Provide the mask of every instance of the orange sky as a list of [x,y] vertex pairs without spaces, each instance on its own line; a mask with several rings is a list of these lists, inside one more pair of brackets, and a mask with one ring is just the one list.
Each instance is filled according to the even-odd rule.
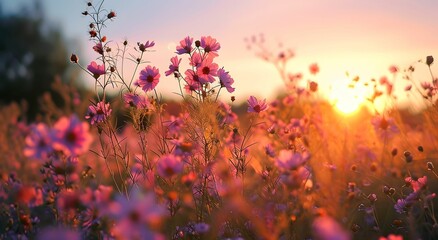
[[[353,1],[349,0],[295,1],[286,0],[272,1],[253,0],[225,1],[176,0],[174,1],[106,0],[106,8],[117,12],[117,19],[109,25],[107,34],[110,39],[120,42],[126,39],[133,43],[140,41],[152,40],[156,42],[155,52],[148,55],[147,59],[160,69],[163,77],[158,89],[166,95],[178,89],[175,81],[170,77],[164,77],[164,71],[168,68],[170,58],[175,55],[173,49],[169,50],[169,46],[173,46],[188,35],[198,38],[204,35],[210,35],[218,39],[222,46],[217,59],[218,64],[228,70],[235,80],[236,96],[243,98],[250,94],[261,97],[272,98],[276,91],[283,86],[275,68],[259,59],[245,47],[244,38],[263,33],[271,49],[275,51],[279,42],[295,51],[297,57],[291,61],[289,66],[292,71],[307,73],[308,65],[315,62],[320,66],[321,72],[317,77],[324,95],[330,95],[329,90],[345,82],[345,71],[367,78],[389,75],[387,68],[393,64],[405,68],[420,58],[438,53],[438,29],[435,25],[438,21],[438,1],[387,0],[383,1]],[[76,44],[72,44],[72,52],[85,52],[85,48],[91,46],[86,35],[88,20],[79,13],[85,9],[85,1],[69,1],[43,0],[49,18],[61,26],[70,39],[75,39]],[[18,0],[14,3],[6,2],[6,9],[13,9],[15,5],[28,1]],[[89,50],[89,60],[95,55]],[[225,92],[224,98],[228,99],[229,95]]]

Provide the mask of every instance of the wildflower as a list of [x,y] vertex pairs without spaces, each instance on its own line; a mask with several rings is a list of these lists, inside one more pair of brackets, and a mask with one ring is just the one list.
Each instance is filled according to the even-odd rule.
[[310,91],[315,92],[318,90],[318,83],[317,83],[313,81],[312,80],[309,84],[309,87]]
[[399,132],[398,128],[395,124],[393,119],[391,118],[386,118],[383,116],[375,115],[377,116],[373,117],[371,121],[377,134],[383,139],[387,139],[393,136],[394,134]]
[[183,54],[187,53],[190,54],[192,50],[192,48],[193,38],[192,38],[188,36],[187,37],[180,41],[180,45],[176,47],[177,52],[176,53],[180,55]]
[[383,236],[378,239],[380,240],[403,240],[403,236],[401,235],[390,234],[386,237],[383,237]]
[[100,43],[97,43],[94,47],[93,45],[93,50],[98,53],[102,55],[104,51],[103,48],[102,43],[98,42]]
[[258,101],[254,96],[250,96],[248,100],[247,101],[249,106],[248,107],[248,112],[252,112],[259,113],[267,109],[266,99],[265,99],[262,101]]
[[176,56],[175,56],[171,58],[171,65],[169,65],[169,70],[165,72],[165,76],[168,76],[174,73],[174,72],[178,72],[179,70],[179,64],[181,63],[181,59],[177,59],[179,58]]
[[162,157],[158,159],[157,165],[157,169],[158,173],[161,177],[169,178],[183,171],[183,163],[180,158],[174,155],[169,154],[169,155],[162,156]]
[[80,240],[82,235],[78,232],[72,229],[61,227],[48,227],[43,229],[43,230],[39,232],[36,238],[38,240],[56,240],[60,239],[67,240]]
[[116,13],[114,11],[110,11],[107,15],[108,20],[109,19],[113,19],[112,18],[116,17]]
[[140,76],[138,81],[137,82],[138,84],[145,92],[153,90],[155,88],[159,81],[160,76],[159,71],[156,67],[151,67],[153,66],[148,65],[145,69],[140,72]]
[[26,146],[24,150],[24,155],[27,157],[43,160],[47,158],[49,154],[53,152],[52,141],[52,133],[46,124],[40,123],[31,128],[31,132],[25,139]]
[[194,67],[199,67],[201,65],[202,61],[202,57],[200,53],[196,52],[194,52],[191,56],[189,60],[190,60],[190,65]]
[[156,44],[155,43],[154,41],[147,41],[147,42],[143,44],[144,43],[138,43],[139,50],[142,52],[143,52],[147,49],[152,47]]
[[207,83],[213,83],[215,79],[214,80],[214,76],[217,76],[218,72],[218,65],[215,63],[213,63],[213,58],[211,57],[207,57],[209,58],[204,59],[200,66],[197,69],[197,74],[199,77],[200,82],[204,84]]
[[93,75],[95,79],[99,78],[99,76],[105,74],[105,72],[104,65],[99,65],[94,61],[92,61],[87,67],[87,68]]
[[348,232],[346,232],[336,220],[328,216],[320,216],[316,218],[315,219],[312,224],[312,229],[315,236],[315,239],[326,240],[346,240],[350,239]]
[[64,117],[60,118],[54,125],[55,135],[53,146],[55,150],[59,150],[63,152],[68,155],[78,155],[86,152],[91,144],[92,138],[91,134],[89,132],[89,126],[86,122],[81,122],[76,115],[72,115],[70,118]]
[[198,223],[194,225],[195,232],[199,234],[201,233],[205,233],[209,231],[210,227],[207,223]]
[[111,114],[112,110],[109,103],[106,103],[102,101],[100,102],[99,102],[95,105],[90,105],[88,108],[88,109],[87,113],[85,117],[86,119],[90,119],[90,123],[93,125],[96,123],[102,122],[106,120],[109,116]]
[[396,204],[394,205],[394,209],[399,213],[401,214],[405,212],[406,212],[407,206],[407,202],[403,199],[398,199]]
[[281,150],[278,157],[277,158],[275,164],[280,168],[284,170],[294,170],[301,166],[305,164],[310,157],[310,155],[306,152],[301,153],[297,152],[293,152],[292,150]]
[[222,68],[218,70],[218,74],[221,86],[221,87],[225,87],[229,93],[235,92],[233,91],[236,89],[231,86],[234,82],[234,79],[232,78],[231,77],[228,72],[227,72]]
[[309,66],[309,70],[311,74],[316,75],[319,71],[320,70],[318,65],[315,63],[314,63]]
[[153,232],[151,228],[158,225],[165,214],[165,208],[157,203],[156,202],[154,194],[149,193],[145,195],[139,192],[133,192],[131,195],[129,200],[122,196],[119,196],[116,200],[115,204],[116,206],[112,208],[112,216],[116,222],[115,226],[112,230],[117,239],[164,239],[163,236]]
[[125,93],[124,96],[125,107],[134,107],[139,109],[143,109],[154,110],[154,106],[153,105],[146,96],[134,94],[135,93]]
[[187,69],[185,73],[185,80],[187,83],[186,87],[185,87],[188,93],[192,92],[190,91],[195,91],[201,89],[201,85],[199,77],[197,73],[190,69]]
[[208,36],[206,37],[201,37],[201,40],[200,45],[204,50],[206,53],[210,53],[211,52],[213,56],[218,56],[218,54],[216,52],[220,49],[220,45],[215,38],[210,37],[212,36]]
[[389,67],[389,69],[390,73],[394,73],[393,74],[397,73],[399,69],[398,68],[397,66],[393,65]]

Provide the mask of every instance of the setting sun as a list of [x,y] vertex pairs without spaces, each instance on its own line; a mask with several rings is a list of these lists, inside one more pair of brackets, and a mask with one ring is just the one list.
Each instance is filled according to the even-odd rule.
[[331,90],[330,97],[329,96],[331,102],[336,108],[340,112],[347,115],[354,113],[362,106],[365,104],[366,98],[366,89],[358,86],[353,87],[349,87],[345,85],[340,85],[335,87]]

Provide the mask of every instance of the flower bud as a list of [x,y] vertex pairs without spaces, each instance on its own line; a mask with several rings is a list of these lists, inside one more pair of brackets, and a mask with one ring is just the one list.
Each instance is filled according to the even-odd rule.
[[114,11],[110,11],[112,12],[108,13],[107,18],[110,19],[114,18],[116,15]]
[[434,166],[432,162],[427,162],[427,169],[430,170],[434,170]]
[[433,56],[427,56],[426,59],[426,63],[429,67],[434,61],[434,60]]
[[201,41],[197,40],[195,41],[195,45],[198,49],[199,48],[201,43],[199,42]]
[[423,152],[424,150],[424,148],[422,146],[418,146],[417,150],[418,148],[418,151]]
[[87,6],[92,6],[92,4],[93,3],[89,2],[88,1]]
[[78,63],[78,59],[79,60],[77,56],[78,55],[72,54],[70,58],[70,61],[74,63]]
[[87,11],[83,11],[85,12],[81,12],[83,13],[81,14],[85,16],[89,14],[88,13]]

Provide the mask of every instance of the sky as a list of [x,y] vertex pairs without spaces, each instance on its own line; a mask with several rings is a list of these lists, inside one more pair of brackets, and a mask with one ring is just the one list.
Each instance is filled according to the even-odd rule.
[[[263,34],[267,42],[267,47],[274,52],[278,52],[280,46],[293,49],[296,57],[288,64],[288,70],[308,75],[308,66],[313,63],[318,63],[321,72],[314,79],[319,82],[322,94],[330,98],[340,94],[336,89],[347,82],[345,72],[365,78],[379,78],[384,75],[389,75],[388,68],[393,64],[402,69],[420,59],[438,53],[438,29],[435,25],[438,21],[438,0],[387,0],[383,1],[315,0],[302,1],[280,0],[273,1],[245,0],[202,1],[198,0],[124,0],[106,0],[104,6],[109,10],[114,10],[117,14],[116,19],[108,24],[105,34],[110,40],[120,43],[126,39],[133,44],[137,42],[155,41],[154,51],[146,56],[151,65],[158,67],[163,76],[158,89],[164,94],[171,94],[178,90],[177,84],[171,76],[163,77],[168,67],[170,58],[174,56],[176,44],[186,36],[197,38],[210,35],[218,40],[222,46],[216,62],[234,77],[236,90],[234,94],[238,99],[251,95],[271,99],[285,86],[273,66],[256,57],[254,52],[248,50],[244,39],[256,35]],[[91,59],[95,56],[91,49],[92,45],[87,34],[89,18],[80,15],[86,8],[86,0],[42,0],[48,20],[62,29],[67,39],[72,43],[70,47],[72,52],[79,52],[86,56],[80,59]],[[9,12],[19,11],[23,5],[31,6],[32,0],[2,0],[4,11]],[[232,94],[223,94],[227,98]]]

